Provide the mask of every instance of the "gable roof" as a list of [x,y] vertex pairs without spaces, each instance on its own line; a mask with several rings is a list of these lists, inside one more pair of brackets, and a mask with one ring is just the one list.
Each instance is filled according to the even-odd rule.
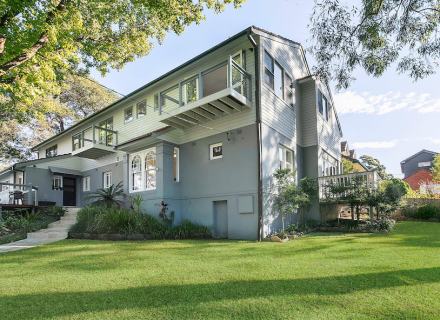
[[[124,102],[129,99],[133,99],[132,96],[164,79],[178,71],[188,66],[207,55],[215,51],[229,43],[237,39],[250,33],[256,34],[260,36],[274,37],[280,40],[300,47],[302,56],[304,60],[307,71],[310,75],[310,70],[301,44],[291,40],[257,27],[255,26],[251,26],[229,38],[182,64],[157,78],[142,86],[109,105],[85,118],[65,130],[38,144],[31,149],[33,151],[61,136],[71,132],[83,124],[111,109],[119,104]],[[342,132],[337,114],[335,109],[335,112],[341,136],[342,136]]]
[[406,162],[411,159],[423,153],[429,153],[433,155],[435,155],[439,154],[439,153],[431,151],[424,149],[415,154],[400,162],[401,167],[401,171],[403,174],[404,170],[404,166],[405,162]]

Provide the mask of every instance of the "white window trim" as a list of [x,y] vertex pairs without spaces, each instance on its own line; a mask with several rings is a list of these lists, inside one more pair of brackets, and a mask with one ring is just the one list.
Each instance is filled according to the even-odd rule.
[[[153,151],[155,151],[154,152],[156,156],[156,166],[155,170],[157,171],[157,157],[156,148],[154,147],[155,148],[150,148],[136,153],[130,154],[129,159],[129,193],[133,193],[147,191],[155,190],[156,188],[157,187],[146,188],[146,181],[145,177],[146,173],[145,164],[145,158],[148,152]],[[141,184],[142,188],[138,190],[133,190],[133,181],[132,162],[134,157],[135,157],[138,156],[141,158]],[[157,175],[156,177],[156,186],[157,184]]]
[[[179,170],[180,164],[180,152],[179,148],[175,147],[174,150],[176,153],[176,176],[174,181],[177,182],[181,181],[180,180],[180,168]],[[174,158],[174,154],[173,152],[173,156]]]
[[83,177],[83,191],[88,191],[92,190],[90,188],[91,177],[89,176],[85,176],[87,177]]
[[[293,173],[294,169],[294,160],[293,155],[294,155],[293,151],[287,148],[282,145],[279,145],[278,153],[280,164],[281,169],[290,169]],[[289,152],[291,159],[291,163],[288,163],[286,159],[287,159],[287,155]],[[281,155],[279,154],[282,153]]]
[[[58,190],[63,188],[63,177],[58,175],[53,175],[52,182],[52,186],[54,189],[54,190]],[[59,185],[57,189],[55,189],[55,184],[54,181],[57,180],[59,181]]]
[[[104,172],[103,175],[103,188],[105,189],[109,188],[112,184],[112,171],[107,171],[109,172]],[[110,177],[109,182],[109,184],[107,184],[107,178],[105,177],[109,176]]]
[[418,163],[418,167],[427,167],[431,166],[431,161],[427,161],[425,162],[420,162]]
[[[134,121],[135,118],[134,111],[135,108],[132,106],[126,108],[125,107],[123,116],[124,122],[124,124],[127,124],[133,121]],[[132,116],[131,120],[126,120],[126,111],[128,110],[131,109]]]
[[223,156],[223,149],[222,151],[222,155],[220,156],[213,156],[213,148],[220,146],[222,147],[222,142],[218,143],[210,145],[209,151],[210,153],[209,159],[212,160],[221,159]]

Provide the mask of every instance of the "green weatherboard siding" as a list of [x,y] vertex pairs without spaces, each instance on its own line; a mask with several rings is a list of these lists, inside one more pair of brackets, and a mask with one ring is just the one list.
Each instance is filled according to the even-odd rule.
[[284,244],[246,241],[178,241],[118,242],[66,240],[32,249],[8,253],[0,255],[1,274],[0,279],[0,307],[1,319],[233,319],[439,319],[440,312],[440,223],[400,222],[390,234],[312,234]]

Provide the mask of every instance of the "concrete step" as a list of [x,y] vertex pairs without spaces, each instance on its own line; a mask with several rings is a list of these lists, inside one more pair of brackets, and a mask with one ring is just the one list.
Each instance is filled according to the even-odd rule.
[[67,238],[68,234],[68,232],[64,229],[51,229],[54,230],[58,230],[56,231],[47,231],[47,229],[44,230],[47,232],[41,232],[41,230],[38,232],[28,233],[27,235],[27,239],[52,239],[56,238],[63,239]]
[[52,229],[55,228],[61,228],[68,229],[73,225],[76,223],[74,221],[70,222],[62,222],[58,221],[53,223],[52,223],[48,225],[48,228]]
[[60,218],[60,221],[64,222],[68,221],[72,221],[75,222],[76,220],[76,216],[70,216],[66,217],[64,216]]

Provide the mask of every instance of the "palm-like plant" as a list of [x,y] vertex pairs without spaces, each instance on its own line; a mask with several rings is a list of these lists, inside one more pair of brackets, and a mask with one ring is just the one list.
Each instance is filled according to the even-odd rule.
[[123,201],[121,199],[124,195],[122,182],[119,182],[116,186],[112,184],[109,188],[103,189],[102,188],[88,194],[84,199],[86,202],[90,202],[89,205],[94,206],[99,206],[107,208],[116,208],[120,207]]

